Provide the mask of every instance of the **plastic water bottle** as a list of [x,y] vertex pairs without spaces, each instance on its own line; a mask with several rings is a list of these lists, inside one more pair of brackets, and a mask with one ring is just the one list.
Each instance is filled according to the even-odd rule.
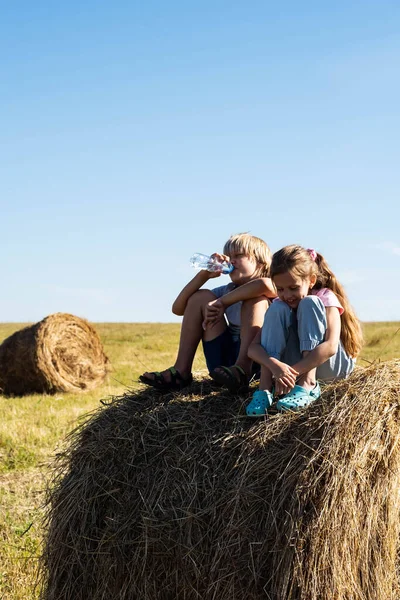
[[223,274],[228,274],[233,271],[234,267],[229,261],[220,261],[219,259],[206,255],[199,253],[195,253],[190,259],[190,263],[192,267],[199,269],[203,269],[207,270],[211,272],[220,272]]

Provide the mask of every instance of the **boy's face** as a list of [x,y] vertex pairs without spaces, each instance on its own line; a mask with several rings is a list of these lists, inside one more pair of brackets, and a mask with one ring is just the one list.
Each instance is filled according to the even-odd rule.
[[230,277],[233,283],[237,285],[241,285],[253,279],[257,278],[256,272],[258,265],[257,260],[253,257],[249,257],[243,253],[239,253],[231,252],[230,257],[230,261],[235,266],[234,270],[230,273]]

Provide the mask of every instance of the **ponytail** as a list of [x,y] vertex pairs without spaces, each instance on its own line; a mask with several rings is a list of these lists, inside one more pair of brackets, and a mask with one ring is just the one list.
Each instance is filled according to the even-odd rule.
[[341,331],[340,338],[344,348],[349,356],[356,358],[361,350],[363,343],[363,337],[361,325],[348,299],[343,287],[336,278],[336,277],[329,267],[325,259],[321,254],[317,252],[315,262],[318,267],[317,279],[314,289],[329,288],[337,296],[344,309],[341,319]]

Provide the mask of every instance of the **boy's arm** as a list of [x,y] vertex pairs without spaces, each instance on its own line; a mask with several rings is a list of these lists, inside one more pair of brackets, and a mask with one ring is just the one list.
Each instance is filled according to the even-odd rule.
[[227,307],[240,301],[246,300],[263,296],[271,299],[276,297],[276,291],[271,279],[267,278],[259,278],[242,285],[213,301],[208,303],[205,310],[205,318],[203,322],[203,329],[213,325],[220,320]]
[[260,278],[251,281],[240,286],[223,296],[219,300],[225,308],[237,302],[263,296],[273,299],[277,296],[275,286],[270,278]]
[[187,303],[190,297],[202,287],[208,280],[212,278],[219,277],[222,273],[214,272],[210,272],[206,270],[200,270],[195,276],[181,291],[175,300],[172,306],[172,313],[178,316],[182,316],[186,308]]

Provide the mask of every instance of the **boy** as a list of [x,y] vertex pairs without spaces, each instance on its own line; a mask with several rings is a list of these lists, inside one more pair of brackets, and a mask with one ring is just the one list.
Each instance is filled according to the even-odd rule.
[[275,288],[268,276],[271,259],[270,249],[264,241],[247,233],[232,235],[224,246],[223,255],[215,253],[215,257],[222,260],[229,258],[235,269],[229,274],[232,283],[209,290],[200,288],[210,279],[219,277],[221,273],[202,270],[184,287],[174,302],[172,308],[173,313],[183,317],[178,353],[174,366],[160,372],[146,372],[139,378],[141,382],[166,392],[180,390],[189,385],[193,379],[191,371],[194,358],[199,343],[202,339],[205,358],[210,375],[216,382],[234,392],[248,385],[252,370],[252,361],[247,355],[249,346],[262,326],[269,301],[276,296]]

